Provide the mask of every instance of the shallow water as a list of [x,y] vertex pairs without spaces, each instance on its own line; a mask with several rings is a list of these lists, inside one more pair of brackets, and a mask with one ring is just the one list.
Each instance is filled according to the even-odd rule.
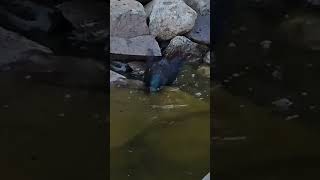
[[161,180],[180,179],[200,179],[205,176],[209,170],[210,154],[210,123],[209,104],[182,91],[171,88],[167,88],[155,95],[151,96],[140,91],[136,91],[128,89],[111,88],[111,112],[111,156],[111,179],[122,180],[126,179],[141,180],[157,179]]

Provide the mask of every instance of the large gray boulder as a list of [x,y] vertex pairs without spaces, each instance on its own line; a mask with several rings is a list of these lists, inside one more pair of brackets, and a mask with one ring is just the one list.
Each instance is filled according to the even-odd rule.
[[100,42],[105,40],[109,35],[107,22],[105,20],[105,8],[109,5],[105,2],[93,1],[81,1],[73,0],[71,1],[66,1],[61,4],[57,5],[57,8],[60,9],[66,19],[70,21],[75,29],[75,31],[72,38],[82,41],[91,42]]
[[143,5],[137,1],[133,0],[111,0],[110,5],[110,35],[125,38],[130,38],[138,36],[146,35],[150,35],[149,29],[146,22],[146,13],[145,13]]
[[186,4],[196,11],[199,15],[210,15],[210,0],[184,0]]
[[128,55],[143,56],[147,56],[148,54],[148,49],[152,49],[155,56],[161,56],[161,51],[159,46],[157,42],[153,36],[149,35],[145,35],[143,36],[139,36],[131,38],[111,37],[110,38],[110,53],[115,54]]
[[19,34],[9,31],[1,27],[0,28],[0,58],[0,65],[5,65],[3,64],[11,63],[23,60],[26,55],[27,52],[32,51],[39,51],[47,53],[52,53],[52,51],[48,48],[41,45],[24,37],[19,35]]
[[198,43],[205,44],[209,45],[210,43],[210,15],[205,15],[207,16],[198,16],[198,18],[196,20],[195,24],[193,28],[186,36],[192,40]]
[[186,61],[192,63],[202,63],[204,55],[209,49],[207,46],[203,45],[193,42],[189,39],[183,36],[176,36],[176,37],[172,39],[167,47],[164,52],[165,56],[170,56],[176,52],[178,51],[182,52],[182,56],[186,56]]
[[191,8],[182,0],[154,0],[153,8],[152,8],[149,19],[149,26],[151,34],[160,39],[161,40],[168,40],[174,38],[175,36],[183,34],[188,32],[194,27],[195,21],[197,17],[197,13]]

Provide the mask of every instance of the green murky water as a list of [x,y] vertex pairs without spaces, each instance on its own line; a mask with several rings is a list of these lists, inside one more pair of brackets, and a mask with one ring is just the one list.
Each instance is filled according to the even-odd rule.
[[169,88],[154,96],[147,95],[143,92],[128,89],[112,88],[111,93],[111,179],[123,180],[125,179],[144,180],[151,179],[158,180],[183,179],[201,179],[209,171],[210,153],[210,123],[209,104],[182,91]]

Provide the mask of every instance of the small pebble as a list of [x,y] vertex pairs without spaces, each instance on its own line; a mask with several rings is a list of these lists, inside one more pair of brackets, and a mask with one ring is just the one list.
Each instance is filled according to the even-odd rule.
[[199,92],[195,94],[197,96],[201,96],[202,95],[201,92]]
[[237,73],[235,73],[231,76],[236,77],[238,77],[241,76]]
[[241,31],[247,31],[249,29],[245,26],[242,26],[238,29]]
[[302,92],[301,95],[303,96],[307,96],[309,94],[306,92]]
[[286,117],[285,121],[286,120],[290,120],[295,119],[301,117],[297,114],[294,115]]
[[231,42],[231,44],[230,42],[228,46],[232,48],[236,47],[237,45],[233,42]]
[[193,79],[195,76],[195,74],[190,75],[192,76]]
[[268,49],[271,47],[272,41],[268,40],[265,40],[263,41],[259,44],[263,47],[261,48]]
[[310,111],[311,110],[313,110],[317,107],[315,106],[309,106]]
[[31,75],[26,75],[24,78],[28,80],[29,79],[31,79]]
[[65,97],[67,99],[71,98],[71,95],[69,94],[65,94],[64,98]]
[[58,113],[58,117],[64,117],[66,115],[64,113],[60,113],[59,115]]

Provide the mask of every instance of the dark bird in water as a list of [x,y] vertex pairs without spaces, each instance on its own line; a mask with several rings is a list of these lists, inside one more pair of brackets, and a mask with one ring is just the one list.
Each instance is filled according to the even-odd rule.
[[153,56],[153,52],[149,48],[149,55],[147,60],[145,73],[144,76],[144,81],[148,91],[152,93],[159,91],[163,86],[171,85],[176,79],[180,71],[185,59],[179,52],[174,53],[173,55],[167,58],[162,58],[159,60],[155,57]]

